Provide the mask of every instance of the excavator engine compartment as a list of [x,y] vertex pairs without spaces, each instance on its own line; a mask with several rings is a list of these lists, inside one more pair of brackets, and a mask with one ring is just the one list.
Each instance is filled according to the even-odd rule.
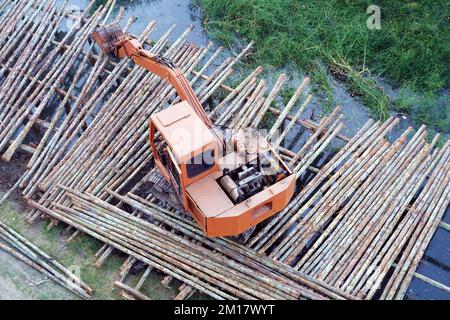
[[256,194],[280,180],[288,174],[287,170],[280,166],[277,160],[270,151],[260,155],[253,161],[239,167],[233,170],[224,169],[223,175],[219,180],[219,184],[234,204],[240,203]]

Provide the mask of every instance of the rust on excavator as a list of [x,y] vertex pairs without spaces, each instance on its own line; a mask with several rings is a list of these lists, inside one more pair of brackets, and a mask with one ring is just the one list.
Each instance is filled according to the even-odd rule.
[[120,46],[120,44],[124,38],[124,35],[122,31],[119,26],[115,24],[111,24],[103,27],[98,28],[93,32],[92,37],[99,46],[102,51],[106,54],[110,54],[117,55],[117,50]]
[[[165,193],[176,194],[177,203],[173,206],[190,213],[195,220],[208,236],[235,236],[241,234],[285,208],[294,194],[295,184],[295,176],[264,137],[254,130],[243,130],[233,133],[226,139],[227,133],[215,128],[183,73],[171,61],[147,51],[137,39],[123,33],[116,24],[97,29],[93,34],[93,38],[105,54],[112,54],[120,58],[129,57],[137,64],[152,72],[172,85],[180,98],[181,102],[159,112],[152,114],[150,121],[150,144],[157,170],[150,180],[159,183],[154,187],[160,197]],[[174,198],[167,196],[161,201]]]

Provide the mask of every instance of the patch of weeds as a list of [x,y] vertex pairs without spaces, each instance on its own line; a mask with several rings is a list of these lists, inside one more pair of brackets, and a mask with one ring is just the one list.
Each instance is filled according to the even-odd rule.
[[[113,277],[102,268],[98,268],[94,267],[91,263],[81,265],[80,271],[82,280],[92,288],[95,292],[94,299],[111,299],[111,294],[113,283],[116,279]],[[105,264],[111,263],[109,260],[113,261],[115,259],[109,259]]]
[[284,106],[287,105],[291,98],[294,94],[295,93],[295,89],[292,87],[290,86],[286,88],[283,88],[280,90],[279,95],[281,97],[281,101]]
[[310,76],[314,85],[313,89],[313,93],[322,97],[324,112],[330,112],[335,106],[335,102],[331,85],[329,81],[328,72],[326,65],[320,61],[316,59],[314,60],[309,69]]
[[[432,141],[435,137],[437,133],[434,129],[428,129],[428,134],[426,138],[427,142],[429,143],[433,142]],[[440,136],[436,142],[435,147],[439,149],[440,149],[444,146],[445,140],[443,137],[444,136]]]
[[100,249],[101,245],[101,243],[97,240],[88,236],[84,235],[79,235],[74,239],[67,244],[68,247],[72,250],[76,252],[78,252],[86,256],[87,257],[94,255]]
[[48,223],[44,223],[42,226],[42,234],[45,238],[48,241],[53,243],[57,241],[63,231],[63,227],[59,224],[56,226],[50,229],[48,229]]
[[171,299],[176,296],[178,292],[177,288],[179,287],[180,283],[173,279],[169,288],[160,284],[164,277],[162,275],[152,271],[141,289],[141,292],[146,295],[152,300]]
[[[339,66],[345,77],[345,81],[350,91],[361,98],[362,102],[381,118],[386,117],[390,101],[368,70],[387,79],[396,87],[408,85],[419,92],[430,92],[435,94],[448,85],[450,79],[448,35],[450,31],[447,12],[441,8],[450,6],[449,1],[432,1],[412,2],[379,0],[375,2],[362,0],[354,1],[333,0],[329,1],[313,0],[309,1],[285,0],[195,0],[204,9],[204,25],[209,34],[219,41],[231,47],[240,41],[255,41],[256,51],[252,63],[280,67],[291,61],[310,75],[312,79],[324,92],[326,104],[333,105],[332,92],[328,83],[328,68]],[[369,16],[366,11],[372,3],[381,7],[381,30],[370,30],[365,23]],[[416,117],[428,124],[434,125],[434,120],[421,114]]]
[[415,122],[424,123],[433,127],[438,131],[448,133],[450,130],[450,121],[449,114],[447,109],[448,107],[446,102],[438,103],[436,95],[430,92],[424,93],[419,93],[410,87],[408,86],[404,86],[399,91],[394,101],[394,107],[397,112],[408,114]]
[[91,13],[91,14],[95,12],[100,6],[102,6],[106,5],[109,0],[95,0],[93,5],[91,7],[89,13]]
[[112,297],[119,298],[119,296],[113,293],[113,282],[119,278],[119,269],[124,260],[120,255],[113,254],[107,259],[102,267],[98,268],[94,265],[96,260],[95,255],[101,245],[98,241],[85,235],[80,235],[68,243],[66,243],[65,249],[58,258],[65,266],[75,266],[79,268],[82,280],[95,291],[94,299],[111,299]]
[[342,60],[338,61],[330,57],[329,60],[330,69],[332,74],[346,85],[352,96],[359,96],[362,100],[364,104],[370,107],[372,112],[378,117],[384,120],[388,117],[389,103],[389,98],[382,88],[378,84],[369,74],[368,70],[357,71],[346,62]]
[[[275,122],[277,118],[277,116],[271,112],[266,112],[262,119],[261,120],[259,127],[259,128],[264,129],[270,129],[273,125]],[[275,107],[275,103],[273,101],[271,107]]]

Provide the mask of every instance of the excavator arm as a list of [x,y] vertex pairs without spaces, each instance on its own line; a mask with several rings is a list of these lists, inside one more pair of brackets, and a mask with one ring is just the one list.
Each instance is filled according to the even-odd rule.
[[[128,57],[132,59],[136,64],[141,66],[168,82],[173,86],[181,100],[188,102],[195,111],[213,133],[217,136],[212,123],[203,108],[193,89],[181,70],[170,60],[159,55],[156,55],[144,49],[141,43],[136,39],[129,35],[124,35],[119,26],[115,25],[104,26],[99,28],[92,34],[93,38],[105,54],[112,54],[117,57],[121,58]],[[219,138],[218,142],[221,142]]]

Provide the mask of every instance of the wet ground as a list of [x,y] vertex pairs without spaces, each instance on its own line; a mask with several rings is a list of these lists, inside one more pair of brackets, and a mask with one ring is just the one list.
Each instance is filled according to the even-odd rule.
[[49,280],[39,272],[17,260],[17,259],[5,252],[0,251],[0,300],[51,300],[55,299],[60,300],[70,300],[77,299],[77,297],[55,283]]

